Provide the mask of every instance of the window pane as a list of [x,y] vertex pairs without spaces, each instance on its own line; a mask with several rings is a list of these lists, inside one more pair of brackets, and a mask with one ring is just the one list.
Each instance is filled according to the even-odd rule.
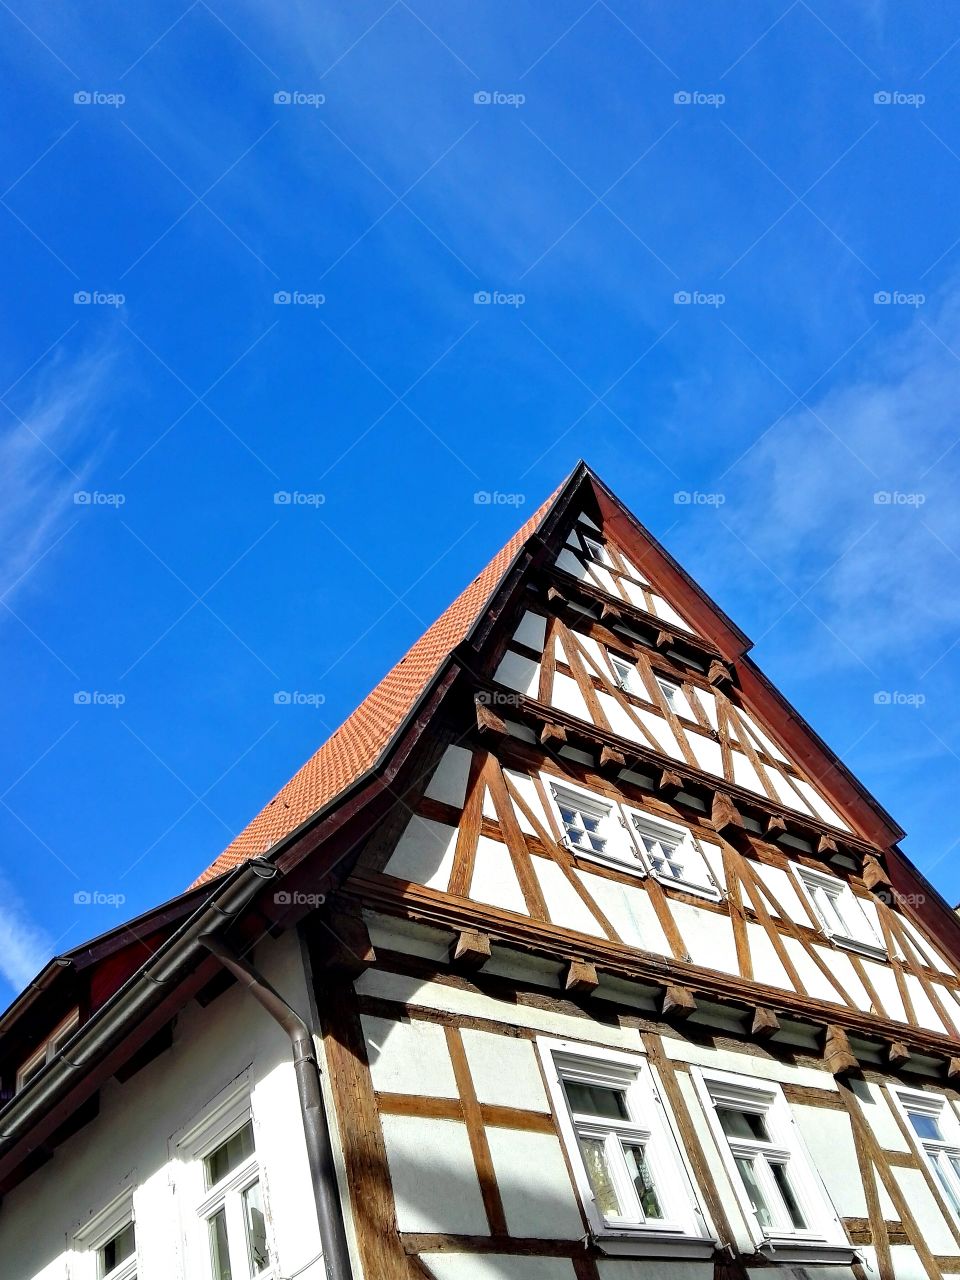
[[630,1118],[622,1090],[564,1080],[564,1086],[568,1100],[573,1111],[577,1113],[617,1120]]
[[943,1136],[938,1122],[935,1117],[925,1114],[910,1112],[909,1117],[916,1134],[922,1139],[929,1139],[942,1142]]
[[760,1113],[735,1110],[730,1108],[718,1107],[717,1112],[723,1131],[729,1137],[760,1141],[770,1141],[764,1118]]
[[205,1158],[204,1163],[207,1189],[211,1188],[255,1152],[252,1122],[247,1120],[246,1124]]
[[132,1222],[125,1225],[114,1237],[101,1247],[98,1253],[98,1273],[100,1277],[105,1277],[123,1262],[131,1257],[135,1251],[135,1228]]
[[773,1222],[771,1213],[758,1183],[755,1172],[753,1159],[737,1157],[736,1164],[744,1185],[750,1202],[760,1224],[765,1229],[772,1229]]
[[788,1175],[786,1165],[782,1163],[771,1163],[770,1168],[787,1210],[792,1226],[796,1229],[801,1230],[806,1228],[806,1222]]
[[269,1252],[267,1247],[265,1225],[259,1180],[245,1190],[242,1197],[248,1254],[252,1276],[258,1275],[269,1266]]
[[[960,1161],[956,1156],[941,1156],[931,1155],[931,1161],[946,1195],[948,1202],[956,1213],[960,1215]],[[948,1168],[944,1168],[943,1159],[947,1160]]]
[[664,1217],[643,1147],[635,1144],[623,1146],[624,1154],[629,1173],[632,1179],[645,1217],[657,1219]]
[[232,1272],[230,1262],[225,1212],[222,1208],[208,1221],[211,1255],[211,1263],[214,1280],[232,1280]]
[[621,1216],[621,1208],[609,1167],[604,1143],[601,1139],[580,1137],[579,1141],[590,1184],[593,1191],[598,1209],[606,1217],[614,1217]]

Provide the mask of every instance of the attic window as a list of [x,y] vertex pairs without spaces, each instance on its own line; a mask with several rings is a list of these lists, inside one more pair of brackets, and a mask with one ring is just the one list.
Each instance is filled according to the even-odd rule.
[[608,656],[619,687],[625,691],[634,694],[638,694],[637,681],[637,671],[635,665],[627,659],[610,653]]
[[651,875],[661,882],[674,888],[685,889],[715,900],[719,899],[720,891],[712,876],[702,853],[695,843],[689,830],[644,813],[630,812],[630,818],[635,837],[639,844],[641,857]]
[[26,1087],[55,1056],[79,1026],[79,1009],[74,1009],[55,1029],[51,1034],[19,1068],[16,1077],[16,1093]]
[[581,535],[583,543],[587,556],[592,560],[603,565],[609,565],[609,558],[604,545],[597,539]]
[[794,865],[793,869],[808,901],[812,907],[824,933],[838,945],[875,956],[885,956],[886,952],[857,897],[845,881],[810,868]]
[[663,677],[656,675],[655,679],[669,709],[675,714],[685,714],[682,706],[679,686]]

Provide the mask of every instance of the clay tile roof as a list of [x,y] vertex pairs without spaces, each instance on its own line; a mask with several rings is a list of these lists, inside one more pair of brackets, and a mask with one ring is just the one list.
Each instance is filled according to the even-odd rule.
[[372,767],[446,657],[467,635],[521,547],[540,526],[560,490],[556,491],[529,519],[340,726],[193,884],[203,883],[268,850]]

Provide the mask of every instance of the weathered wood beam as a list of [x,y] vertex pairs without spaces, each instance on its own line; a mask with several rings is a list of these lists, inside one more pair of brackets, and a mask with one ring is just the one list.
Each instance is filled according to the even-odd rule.
[[707,679],[709,683],[715,686],[721,686],[732,682],[732,676],[730,670],[723,662],[718,659],[713,659],[710,663],[707,674]]
[[566,601],[564,593],[554,586],[550,586],[546,593],[546,599],[548,607],[553,611],[559,611],[564,608]]
[[545,721],[542,726],[539,733],[539,740],[541,745],[548,746],[554,743],[563,744],[567,742],[567,734],[564,726],[549,721]]
[[867,853],[863,860],[863,879],[868,889],[875,891],[879,888],[889,888],[891,883],[885,870],[877,858]]
[[683,782],[680,776],[675,772],[669,769],[664,769],[661,774],[657,784],[657,791],[668,798],[673,796],[683,788]]
[[376,962],[377,957],[365,923],[359,916],[336,911],[322,917],[326,927],[319,951],[327,967],[337,973],[357,977]]
[[608,774],[615,774],[626,767],[626,759],[622,752],[605,745],[601,750],[599,761],[600,772]]
[[826,1030],[824,1058],[827,1067],[834,1076],[838,1076],[859,1070],[860,1064],[851,1049],[847,1034],[841,1027],[834,1025],[829,1025]]
[[450,958],[451,962],[467,969],[476,970],[481,968],[491,956],[491,942],[488,934],[475,930],[462,930],[457,935],[451,947]]
[[832,855],[838,853],[838,847],[835,840],[831,836],[825,835],[821,835],[817,847],[817,853],[821,855]]
[[506,737],[507,731],[504,721],[491,709],[490,705],[478,698],[475,703],[477,728],[482,735],[493,737]]
[[661,1008],[662,1015],[683,1020],[696,1011],[697,1007],[694,995],[690,988],[684,986],[670,984],[666,988]]
[[600,985],[595,963],[575,958],[571,959],[564,977],[564,989],[574,994],[588,994],[595,990]]
[[601,608],[600,619],[603,624],[614,624],[622,621],[622,613],[617,607],[609,603],[604,603]]
[[898,1068],[903,1067],[910,1059],[911,1055],[905,1043],[901,1041],[894,1041],[889,1045],[888,1056],[888,1060],[891,1066]]
[[951,1057],[948,1062],[947,1067],[947,1078],[953,1080],[960,1078],[960,1058],[956,1057]]
[[750,1033],[753,1038],[763,1040],[771,1038],[781,1029],[780,1023],[774,1011],[767,1007],[758,1006],[755,1011]]
[[655,645],[658,650],[663,651],[672,647],[676,641],[675,635],[667,629],[661,629],[658,633],[655,640]]
[[725,792],[718,790],[714,792],[711,811],[711,820],[717,833],[722,835],[743,829],[742,817],[731,799]]
[[766,826],[766,835],[773,839],[779,835],[786,832],[786,821],[781,815],[773,814],[769,816]]

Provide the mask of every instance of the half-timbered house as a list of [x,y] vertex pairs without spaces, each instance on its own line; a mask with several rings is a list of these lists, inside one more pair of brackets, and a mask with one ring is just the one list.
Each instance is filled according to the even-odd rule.
[[777,1270],[794,1280],[917,1280],[960,1272],[960,921],[897,847],[902,830],[752,663],[749,640],[583,463],[185,895],[49,964],[0,1020],[0,1274],[21,1280],[349,1280],[755,1280]]

